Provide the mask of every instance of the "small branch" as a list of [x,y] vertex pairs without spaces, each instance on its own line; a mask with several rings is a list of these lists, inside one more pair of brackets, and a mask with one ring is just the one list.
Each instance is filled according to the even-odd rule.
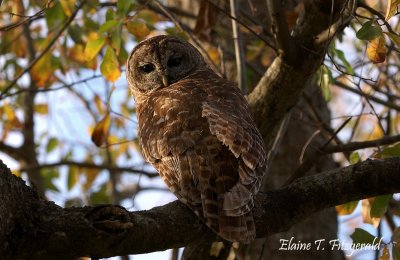
[[31,70],[34,65],[48,52],[57,41],[61,35],[68,27],[74,19],[78,12],[83,6],[86,2],[87,1],[83,0],[72,14],[65,24],[63,26],[57,33],[55,36],[49,43],[46,47],[35,59],[31,61],[27,67],[15,78],[11,82],[10,84],[6,86],[2,92],[0,94],[0,100],[4,98],[4,96],[17,82],[24,74]]
[[294,40],[291,36],[289,30],[286,20],[286,17],[282,7],[282,1],[278,0],[267,0],[267,4],[270,15],[272,19],[272,27],[278,47],[280,55],[282,55],[282,58],[290,64],[292,64],[296,57],[296,49],[294,44]]
[[261,35],[248,26],[244,23],[238,19],[234,17],[227,12],[223,9],[214,3],[210,0],[207,0],[210,4],[214,6],[219,12],[221,12],[225,15],[232,20],[234,20],[239,24],[245,28],[250,32],[256,37],[260,39],[262,41],[268,46],[276,52],[274,53],[278,53],[278,51],[274,45],[272,44],[266,39]]
[[386,136],[379,139],[372,140],[368,141],[358,142],[353,142],[345,144],[341,144],[333,146],[325,146],[327,147],[321,149],[322,154],[328,154],[342,152],[349,152],[361,149],[369,148],[374,147],[378,147],[384,145],[388,145],[393,144],[397,142],[400,142],[400,135],[395,135],[397,136]]
[[400,106],[392,102],[383,100],[372,95],[366,93],[354,88],[352,88],[343,83],[339,81],[335,81],[334,86],[337,86],[341,88],[349,91],[359,95],[366,98],[368,100],[374,101],[374,102],[388,107],[394,109],[398,111],[400,111]]
[[18,161],[19,160],[23,159],[23,155],[20,148],[10,146],[1,141],[0,142],[0,151],[6,154],[14,159]]
[[39,169],[56,167],[63,166],[73,166],[81,168],[89,168],[93,169],[106,170],[120,172],[126,172],[144,175],[150,178],[159,177],[158,173],[154,173],[143,170],[137,169],[130,167],[120,167],[108,165],[99,165],[91,163],[81,162],[72,161],[64,160],[66,161],[61,161],[53,163],[43,164],[41,164],[35,167],[28,167],[20,168],[19,171],[25,171],[35,169]]
[[243,40],[242,42],[240,31],[238,30],[237,19],[237,9],[238,5],[237,0],[230,0],[230,2],[231,16],[235,18],[236,19],[231,19],[233,35],[235,54],[237,72],[237,76],[238,86],[241,90],[243,94],[246,94],[246,69],[244,61],[244,55]]

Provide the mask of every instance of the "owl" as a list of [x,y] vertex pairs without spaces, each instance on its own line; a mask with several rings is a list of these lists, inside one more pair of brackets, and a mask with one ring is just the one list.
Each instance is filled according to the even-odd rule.
[[234,84],[219,76],[207,65],[199,51],[189,43],[171,36],[161,35],[142,41],[133,49],[127,62],[126,73],[129,86],[135,100],[138,119],[138,133],[143,154],[146,160],[154,166],[170,190],[215,232],[228,241],[247,243],[255,238],[255,226],[252,214],[253,199],[259,188],[266,161],[266,153],[262,138],[251,116],[247,102],[241,92]]

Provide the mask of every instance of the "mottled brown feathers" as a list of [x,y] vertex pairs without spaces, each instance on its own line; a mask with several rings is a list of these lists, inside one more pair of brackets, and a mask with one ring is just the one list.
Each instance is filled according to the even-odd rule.
[[[127,78],[136,102],[139,127],[138,131],[144,156],[157,170],[164,181],[173,193],[199,216],[212,229],[225,239],[247,243],[255,238],[255,227],[251,211],[254,196],[258,191],[266,159],[265,148],[260,134],[252,120],[246,100],[233,84],[218,76],[207,66],[199,52],[190,44],[170,36],[159,36],[140,43],[133,51],[127,63]],[[155,67],[151,72],[142,69],[143,65]],[[169,84],[164,85],[167,77]]]

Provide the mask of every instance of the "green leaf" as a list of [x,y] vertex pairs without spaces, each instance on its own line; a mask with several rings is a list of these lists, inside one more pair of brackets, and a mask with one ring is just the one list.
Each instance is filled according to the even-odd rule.
[[123,0],[118,0],[117,3],[117,14],[120,15],[124,16],[129,13],[130,7],[132,3],[131,1]]
[[94,205],[97,204],[107,204],[111,202],[110,200],[110,196],[107,193],[107,183],[106,183],[102,185],[99,191],[92,193],[90,197],[90,204]]
[[400,156],[400,143],[397,144],[383,149],[378,155],[378,157],[382,158],[395,157]]
[[46,22],[49,29],[50,30],[51,30],[56,27],[58,27],[62,24],[66,17],[64,13],[64,11],[59,1],[55,1],[55,2],[54,6],[46,10],[45,14],[46,18]]
[[321,66],[323,66],[321,71],[320,78],[320,84],[325,100],[328,101],[332,98],[331,97],[330,85],[334,82],[333,78],[332,73],[329,68],[324,65]]
[[103,76],[108,80],[112,82],[114,82],[120,77],[121,73],[116,55],[114,51],[111,47],[107,47],[106,53],[100,66],[100,70]]
[[122,37],[121,36],[122,28],[122,24],[120,23],[115,29],[112,33],[110,45],[115,51],[118,56],[119,54],[121,45],[121,41]]
[[344,54],[344,52],[338,49],[335,50],[337,56],[342,62],[346,69],[346,71],[350,74],[354,74],[354,71],[351,65],[350,64],[347,60]]
[[68,29],[68,33],[73,41],[78,44],[81,43],[83,43],[82,36],[82,30],[79,25],[75,24],[71,25],[70,25]]
[[365,243],[363,244],[368,244],[372,245],[374,243],[374,239],[376,243],[376,237],[371,234],[363,229],[359,228],[356,228],[353,234],[350,235],[353,241],[353,244],[359,243],[360,244]]
[[359,152],[352,152],[350,155],[350,162],[351,164],[355,164],[359,162],[360,162],[361,159],[359,154],[357,153]]
[[357,31],[356,36],[358,39],[363,40],[372,40],[382,35],[382,30],[380,26],[377,26],[373,25],[374,20],[372,20],[363,24],[359,31]]
[[67,182],[68,190],[71,190],[75,185],[78,182],[79,178],[79,173],[77,168],[72,166],[68,168],[68,177]]
[[119,22],[120,21],[114,20],[110,20],[101,25],[98,32],[101,34],[102,33],[107,32],[114,28]]
[[42,178],[43,182],[45,188],[48,189],[58,192],[59,192],[58,188],[53,184],[53,179],[58,178],[59,176],[59,172],[53,169],[49,169],[51,170],[42,170],[41,173]]
[[390,195],[384,195],[376,197],[375,198],[371,207],[370,214],[371,217],[381,217],[386,213],[388,205],[392,197],[391,193]]
[[85,58],[87,61],[91,60],[96,56],[103,46],[105,42],[106,38],[97,38],[99,39],[89,40],[85,48],[84,53]]
[[53,151],[58,145],[58,140],[56,138],[52,137],[53,138],[50,138],[47,144],[46,148],[46,152],[49,153]]
[[117,17],[115,12],[113,8],[109,8],[106,12],[106,21],[112,20],[116,20]]

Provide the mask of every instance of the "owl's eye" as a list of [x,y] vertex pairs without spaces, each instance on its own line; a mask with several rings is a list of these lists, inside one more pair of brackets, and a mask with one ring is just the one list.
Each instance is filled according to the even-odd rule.
[[169,59],[167,64],[169,68],[170,67],[176,67],[180,65],[182,60],[182,57],[177,57]]
[[140,70],[147,74],[153,71],[155,68],[153,64],[149,63],[150,64],[144,64],[146,65],[139,66]]

